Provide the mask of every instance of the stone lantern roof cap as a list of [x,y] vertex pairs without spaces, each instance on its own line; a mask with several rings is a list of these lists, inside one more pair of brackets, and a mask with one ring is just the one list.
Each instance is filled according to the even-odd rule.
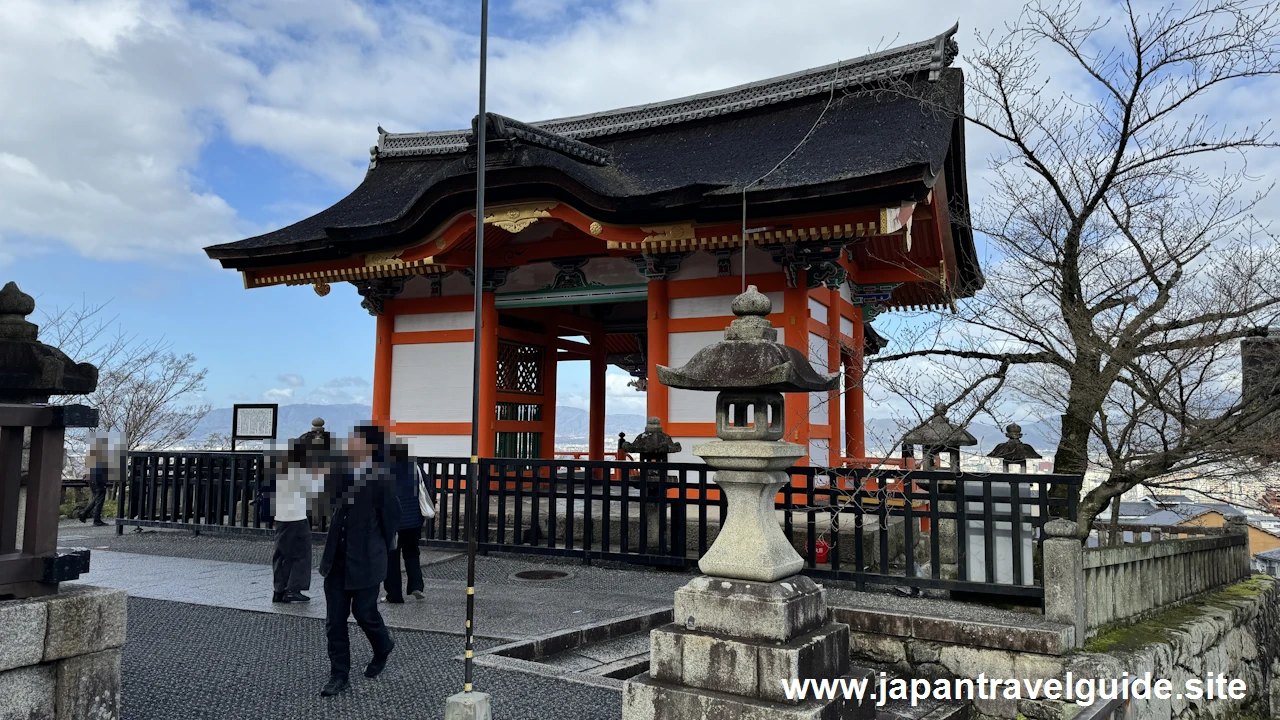
[[19,403],[44,403],[52,395],[81,395],[93,392],[97,387],[98,372],[96,367],[88,363],[77,363],[60,350],[38,341],[38,326],[24,319],[36,309],[33,298],[20,290],[15,282],[10,281],[0,291],[0,402]]
[[1022,441],[1022,428],[1014,422],[1006,427],[1006,434],[1007,440],[995,446],[988,457],[996,458],[1015,463],[1031,459],[1039,459],[1043,456],[1031,446]]
[[830,390],[838,385],[840,375],[818,373],[801,351],[777,342],[777,332],[766,317],[772,312],[772,302],[753,285],[733,301],[732,310],[737,317],[725,331],[725,339],[699,350],[682,368],[657,367],[659,379],[663,384],[673,388],[704,391],[753,390],[781,392],[816,392]]
[[662,430],[660,417],[648,417],[646,425],[646,429],[631,441],[620,439],[618,447],[622,452],[645,454],[668,454],[679,453],[682,449],[682,445]]
[[943,403],[935,404],[933,415],[920,426],[908,433],[903,439],[903,445],[918,445],[930,448],[943,448],[952,449],[976,445],[977,441],[975,437],[965,429],[955,425],[946,418],[946,407]]

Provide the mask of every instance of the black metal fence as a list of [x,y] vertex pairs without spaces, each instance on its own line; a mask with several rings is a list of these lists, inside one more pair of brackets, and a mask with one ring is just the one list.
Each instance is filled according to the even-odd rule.
[[[1056,515],[1075,520],[1081,477],[1031,474],[994,474],[797,467],[790,471],[794,483],[781,489],[775,506],[783,532],[804,559],[807,575],[854,582],[859,587],[874,584],[1041,597],[1039,555],[1043,524]],[[477,541],[481,550],[532,553],[663,566],[692,567],[715,539],[726,512],[725,499],[714,481],[714,470],[703,464],[622,462],[617,461],[482,459],[477,494]],[[271,524],[264,507],[262,455],[258,453],[131,453],[121,497],[119,524],[264,530]],[[466,458],[420,458],[438,513],[423,529],[426,544],[461,548],[465,543],[465,506],[470,469]]]

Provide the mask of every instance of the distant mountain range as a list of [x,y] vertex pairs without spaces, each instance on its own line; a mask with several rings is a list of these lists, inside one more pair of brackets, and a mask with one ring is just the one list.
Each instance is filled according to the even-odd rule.
[[[324,418],[327,430],[344,433],[356,425],[369,421],[371,414],[371,406],[358,404],[294,404],[280,406],[277,433],[279,439],[294,438],[309,430],[313,419],[317,417]],[[586,443],[589,433],[589,412],[576,407],[558,406],[556,417],[557,441],[569,444]],[[189,444],[201,444],[213,433],[229,437],[232,424],[232,408],[219,408],[210,411],[197,426],[188,439]],[[611,414],[606,416],[605,431],[608,438],[616,438],[619,432],[625,432],[630,439],[644,430],[646,418],[642,415],[628,414]]]
[[[359,404],[293,404],[281,406],[278,424],[279,439],[294,438],[310,429],[313,418],[322,417],[328,430],[345,433],[353,426],[369,421],[372,407]],[[576,407],[556,406],[556,441],[562,444],[586,444],[589,434],[589,412]],[[872,418],[867,421],[866,435],[868,450],[880,455],[903,435],[903,425],[889,418]],[[1023,440],[1049,458],[1057,447],[1058,429],[1054,424],[1045,422],[1022,423]],[[201,444],[213,433],[230,436],[232,408],[220,408],[210,411],[188,439],[190,444]],[[619,432],[625,432],[630,439],[644,430],[646,417],[638,414],[608,414],[605,423],[606,439],[616,439]],[[969,452],[985,455],[997,444],[1006,440],[1003,429],[975,422],[968,429],[980,443]]]

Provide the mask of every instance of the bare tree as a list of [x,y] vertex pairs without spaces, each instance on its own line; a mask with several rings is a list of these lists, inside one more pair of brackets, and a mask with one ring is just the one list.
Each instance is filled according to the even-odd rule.
[[[123,450],[166,449],[189,436],[211,407],[206,404],[188,404],[186,400],[203,390],[207,369],[197,367],[195,356],[175,353],[172,344],[164,339],[144,340],[123,331],[116,317],[106,315],[106,305],[86,304],[46,312],[41,325],[41,340],[61,349],[76,361],[94,363],[100,369],[97,390],[86,397],[68,398],[63,400],[82,402],[98,409],[100,415],[99,430],[118,434]],[[74,473],[83,461],[83,437],[72,435],[68,442],[67,468]]]
[[[1002,33],[979,38],[967,83],[966,121],[1003,141],[990,166],[991,187],[971,222],[988,237],[997,258],[987,269],[987,288],[949,315],[917,329],[908,350],[876,359],[880,363],[926,364],[963,393],[951,402],[970,417],[982,410],[998,415],[1016,404],[1061,422],[1055,469],[1063,473],[1103,472],[1106,480],[1081,500],[1082,533],[1110,500],[1139,485],[1211,476],[1230,483],[1249,452],[1240,438],[1278,407],[1275,397],[1239,391],[1239,339],[1264,334],[1280,313],[1280,257],[1275,236],[1254,214],[1271,189],[1247,172],[1252,150],[1276,147],[1266,122],[1248,124],[1209,116],[1228,91],[1280,73],[1280,5],[1242,0],[1204,0],[1142,12],[1128,2],[1109,20],[1086,19],[1078,2],[1034,2]],[[1067,91],[1053,92],[1037,58],[1062,57],[1071,75]]]

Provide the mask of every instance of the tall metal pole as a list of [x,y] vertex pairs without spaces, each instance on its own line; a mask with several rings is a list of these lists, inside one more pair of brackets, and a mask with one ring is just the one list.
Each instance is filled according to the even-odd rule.
[[485,154],[487,130],[486,99],[488,0],[481,0],[480,56],[479,63],[479,105],[476,138],[477,167],[476,176],[476,227],[474,268],[473,397],[471,439],[470,475],[466,495],[466,530],[468,541],[466,614],[463,692],[472,692],[473,684],[475,569],[477,548],[476,537],[476,526],[478,487],[480,480],[479,441],[481,429],[481,409],[480,405],[482,314],[484,275],[484,230]]

